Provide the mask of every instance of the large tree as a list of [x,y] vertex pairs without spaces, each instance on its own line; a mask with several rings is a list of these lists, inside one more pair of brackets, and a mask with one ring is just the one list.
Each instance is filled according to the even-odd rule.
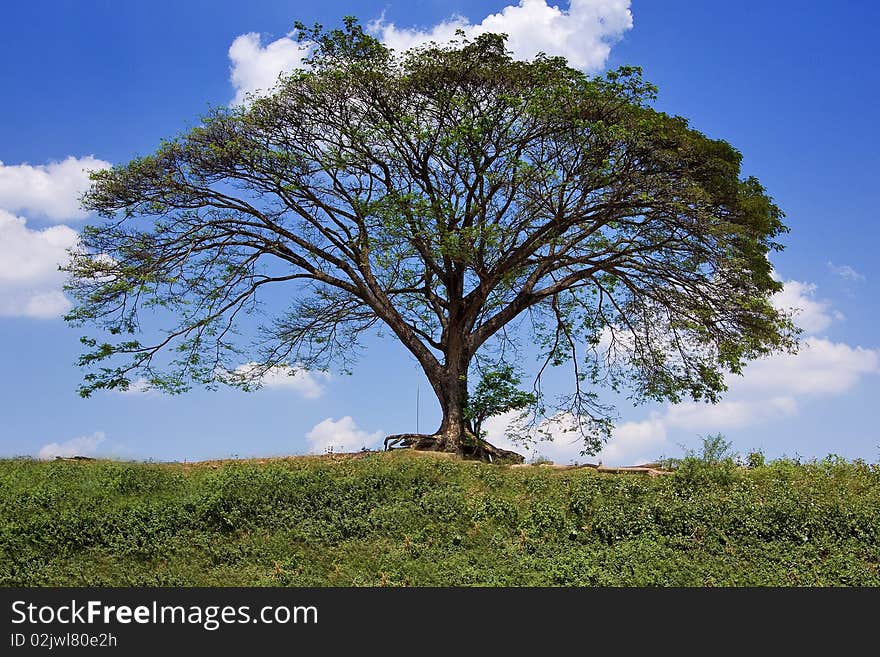
[[[385,326],[418,361],[439,400],[443,418],[437,433],[414,440],[421,448],[492,453],[473,431],[489,413],[529,405],[548,416],[538,379],[529,393],[516,390],[517,335],[530,335],[528,351],[539,350],[538,377],[550,365],[571,364],[574,374],[572,391],[551,408],[583,434],[586,452],[597,451],[610,433],[612,410],[597,395],[602,386],[629,391],[632,400],[716,400],[724,390],[724,373],[739,373],[746,361],[795,344],[791,321],[769,303],[779,287],[767,258],[784,226],[781,213],[756,179],[740,177],[741,155],[733,146],[689,128],[687,121],[650,108],[656,90],[631,66],[594,79],[567,66],[565,59],[540,55],[530,62],[514,61],[497,33],[395,54],[349,19],[338,31],[298,27],[315,48],[304,69],[282,78],[273,93],[238,107],[214,109],[189,131],[160,145],[155,153],[95,174],[83,204],[106,220],[86,228],[68,266],[71,291],[78,302],[68,321],[95,325],[118,337],[115,342],[86,337],[84,396],[100,388],[127,387],[135,374],[168,391],[185,390],[192,382],[248,385],[271,368],[348,368],[365,332]],[[152,318],[175,320],[158,340],[143,342],[142,312],[148,307]],[[487,374],[475,395],[467,380],[478,368]]]

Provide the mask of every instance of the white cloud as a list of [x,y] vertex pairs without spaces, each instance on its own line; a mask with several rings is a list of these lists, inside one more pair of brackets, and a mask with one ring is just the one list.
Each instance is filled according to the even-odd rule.
[[93,435],[74,438],[61,443],[53,442],[42,447],[39,451],[38,458],[43,459],[52,459],[58,456],[64,457],[83,456],[90,456],[95,454],[98,446],[105,440],[105,433],[96,431]]
[[794,322],[809,335],[814,335],[828,328],[834,319],[842,319],[842,314],[831,311],[827,302],[815,298],[816,285],[797,281],[785,281],[783,290],[773,296],[772,303],[777,309],[789,311],[794,310]]
[[[471,23],[466,17],[455,15],[427,29],[400,28],[382,18],[368,23],[368,29],[392,49],[403,50],[433,41],[444,43],[454,38],[456,30],[462,29],[470,39],[487,32],[501,32],[509,35],[507,46],[519,59],[531,59],[539,52],[566,57],[572,66],[589,71],[598,70],[605,64],[612,44],[633,26],[629,0],[571,0],[568,9],[561,9],[542,0],[522,0],[519,4],[506,6],[499,12],[485,17],[478,23]],[[289,35],[263,45],[259,34],[252,32],[237,36],[229,48],[230,80],[236,91],[233,105],[244,102],[248,93],[262,93],[274,87],[279,75],[300,68],[313,47],[310,43],[299,43]]]
[[[861,347],[814,337],[804,339],[798,354],[778,354],[749,363],[741,377],[727,377],[730,388],[718,404],[684,402],[676,405],[668,404],[648,421],[625,423],[616,427],[612,438],[598,456],[607,463],[626,464],[657,458],[666,441],[666,435],[677,429],[688,434],[709,433],[745,427],[796,416],[803,404],[813,403],[817,400],[844,394],[854,389],[865,377],[880,373],[880,350]],[[548,451],[548,457],[556,459],[556,453],[570,461],[577,452],[576,446],[565,449],[542,450],[540,442],[538,451]]]
[[598,70],[604,65],[610,52],[611,45],[633,26],[629,0],[571,0],[567,10],[549,4],[544,0],[522,0],[516,5],[510,5],[474,24],[464,17],[456,15],[428,29],[399,28],[394,24],[380,19],[369,24],[369,29],[380,37],[383,42],[394,49],[403,50],[431,42],[444,43],[455,38],[455,30],[462,30],[470,40],[486,32],[506,33],[508,37],[507,46],[518,59],[531,59],[540,52],[555,56],[564,56],[572,67],[587,70]]
[[616,427],[612,438],[597,456],[604,464],[627,465],[634,465],[651,461],[658,458],[662,449],[666,444],[667,430],[662,418],[654,417],[646,420],[634,422],[626,422]]
[[[22,316],[40,319],[52,319],[60,317],[71,308],[71,303],[60,290],[53,290],[42,292],[31,292],[13,303],[13,308],[20,307],[20,312],[16,313]],[[0,314],[3,314],[2,303],[0,303]]]
[[491,417],[484,421],[482,428],[486,435],[486,440],[497,447],[522,452],[524,446],[511,442],[506,435],[508,428],[518,417],[518,413],[514,411],[510,411],[496,416]]
[[803,340],[797,354],[778,354],[752,362],[746,368],[741,378],[728,377],[731,392],[739,396],[762,399],[781,394],[804,395],[837,395],[850,391],[866,375],[880,372],[880,350],[850,345],[821,338],[809,337]]
[[107,168],[111,166],[108,162],[89,156],[78,158],[70,156],[62,161],[39,165],[22,164],[7,165],[0,161],[0,209],[12,212],[22,212],[32,216],[37,216],[56,221],[85,218],[88,214],[80,208],[79,196],[89,188],[88,171]]
[[859,272],[849,265],[836,265],[830,261],[826,264],[830,270],[846,282],[855,283],[864,282],[866,279],[865,275]]
[[139,377],[130,383],[127,389],[124,390],[116,388],[110,390],[111,393],[125,395],[144,395],[153,392],[153,388],[151,388],[147,379],[143,377]]
[[24,219],[0,209],[0,316],[21,316],[37,318],[55,318],[70,309],[70,302],[65,298],[60,289],[65,275],[58,271],[58,266],[67,260],[66,250],[77,244],[78,234],[71,228],[61,225],[38,230],[28,228]]
[[53,226],[40,231],[28,229],[25,220],[0,209],[0,277],[0,281],[15,283],[41,281],[52,277],[51,273],[57,269],[57,265],[66,259],[66,249],[76,244],[77,232],[66,226]]
[[[827,329],[838,316],[827,302],[815,300],[816,285],[795,281],[787,281],[783,290],[773,301],[780,308],[800,308],[797,320],[807,333],[796,354],[781,353],[749,363],[741,376],[727,376],[729,389],[718,404],[683,402],[676,405],[668,404],[654,411],[649,419],[637,422],[625,422],[616,427],[611,439],[596,457],[607,464],[628,465],[657,458],[667,444],[667,436],[682,432],[689,436],[740,428],[796,416],[802,406],[852,391],[868,376],[880,374],[880,349],[855,346],[808,334]],[[580,443],[572,440],[574,434],[564,432],[548,423],[544,425],[554,437],[553,441],[537,443],[530,451],[561,463],[579,460]],[[522,452],[524,447],[511,444],[503,434],[514,416],[509,414],[490,419],[485,425],[493,444]]]
[[718,404],[688,402],[667,406],[663,421],[667,427],[681,429],[691,432],[710,432],[756,425],[765,422],[796,416],[802,405],[819,399],[842,395],[854,389],[867,376],[880,373],[880,351],[814,337],[803,339],[798,354],[778,354],[749,363],[741,377],[728,377],[729,390]]
[[288,35],[262,46],[260,34],[251,32],[236,37],[229,49],[228,53],[231,63],[230,79],[237,92],[232,104],[242,104],[249,93],[264,93],[274,87],[280,74],[290,72],[302,66],[303,59],[307,56],[311,48],[309,44],[300,44]]
[[576,432],[564,431],[562,422],[550,420],[544,423],[541,428],[552,436],[552,440],[542,440],[527,446],[516,444],[509,440],[505,434],[507,427],[517,418],[517,413],[511,412],[491,418],[484,423],[484,428],[487,434],[486,438],[492,445],[526,454],[530,457],[541,456],[557,463],[564,464],[573,462],[600,461],[604,464],[623,465],[631,465],[656,459],[666,443],[667,432],[663,418],[656,414],[647,420],[626,422],[615,427],[612,438],[597,455],[584,457],[580,453],[583,447],[582,440]]
[[[256,388],[266,388],[280,390],[290,390],[307,399],[315,399],[321,396],[325,390],[323,383],[329,381],[331,377],[330,373],[318,372],[311,372],[302,368],[286,366],[273,366],[264,371],[258,363],[250,362],[239,366],[231,371],[218,370],[217,374],[219,378],[227,383],[234,384],[246,383]],[[144,395],[156,392],[155,388],[151,387],[147,379],[143,377],[139,377],[131,382],[127,390],[115,389],[111,393],[125,395]]]
[[324,383],[330,380],[330,374],[323,372],[312,372],[299,367],[284,366],[280,365],[271,367],[264,371],[257,363],[251,362],[238,367],[233,371],[225,375],[230,381],[254,383],[258,386],[272,389],[291,390],[301,395],[307,399],[314,399],[320,397],[324,391]]
[[337,421],[327,418],[313,427],[306,435],[307,440],[312,452],[325,452],[330,448],[337,453],[357,451],[363,447],[374,447],[383,439],[383,431],[377,431],[372,433],[359,429],[351,416],[345,416]]
[[689,430],[719,430],[737,428],[784,416],[795,416],[798,410],[796,399],[789,395],[781,395],[762,399],[740,400],[724,399],[716,404],[710,404],[695,402],[685,402],[675,405],[669,405],[663,420],[666,426]]

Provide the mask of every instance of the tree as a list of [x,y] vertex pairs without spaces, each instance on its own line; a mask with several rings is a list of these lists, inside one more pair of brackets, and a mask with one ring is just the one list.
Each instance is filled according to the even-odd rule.
[[[520,358],[516,336],[528,334],[541,353],[534,389],[512,400],[547,413],[540,383],[547,366],[572,365],[573,392],[553,405],[554,413],[583,435],[585,453],[598,451],[612,428],[612,409],[599,399],[600,389],[628,390],[632,400],[718,400],[726,372],[740,373],[747,360],[796,345],[791,319],[773,308],[769,297],[780,289],[767,258],[784,228],[781,213],[755,178],[740,179],[740,152],[689,127],[685,120],[652,109],[655,90],[635,67],[623,67],[595,79],[567,66],[564,59],[540,55],[530,62],[513,61],[498,33],[394,54],[348,17],[342,29],[300,28],[299,38],[316,44],[305,69],[282,78],[274,93],[239,107],[214,109],[187,133],[161,144],[155,153],[95,174],[83,205],[106,220],[86,228],[67,268],[76,305],[67,318],[74,325],[91,324],[117,337],[115,342],[86,337],[80,363],[90,368],[80,392],[127,387],[136,373],[170,393],[195,383],[249,385],[273,367],[350,369],[366,332],[384,326],[417,360],[440,402],[443,420],[437,432],[416,441],[421,448],[486,453],[474,404],[469,404],[468,376],[476,369],[500,372],[509,397],[515,387],[509,366]],[[144,343],[142,313],[176,322],[160,339]],[[249,343],[246,336],[258,323],[258,337]]]

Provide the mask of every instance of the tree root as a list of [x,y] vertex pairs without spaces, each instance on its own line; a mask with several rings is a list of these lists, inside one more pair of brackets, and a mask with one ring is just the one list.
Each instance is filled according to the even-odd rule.
[[430,451],[454,453],[465,459],[478,460],[490,463],[521,464],[526,460],[524,456],[516,452],[499,448],[483,440],[478,440],[472,436],[468,435],[465,440],[456,445],[446,440],[444,434],[395,434],[387,437],[384,442],[386,451],[398,448],[409,448],[421,451]]

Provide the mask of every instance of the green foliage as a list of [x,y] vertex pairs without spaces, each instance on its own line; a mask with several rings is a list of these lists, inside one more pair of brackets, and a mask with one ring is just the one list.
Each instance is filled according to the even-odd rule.
[[301,458],[260,464],[246,462],[189,466],[101,462],[0,461],[0,586],[196,586],[235,585],[300,586],[400,585],[727,586],[880,586],[880,466],[833,457],[805,463],[783,459],[752,468],[736,467],[723,441],[710,436],[702,452],[687,456],[676,474],[656,478],[602,474],[589,469],[556,472],[545,468],[510,468],[409,453],[370,454],[357,459]]
[[766,463],[766,458],[763,452],[759,450],[748,453],[746,459],[746,464],[749,468],[753,469],[763,467]]
[[716,465],[723,462],[734,459],[734,455],[731,450],[732,442],[727,440],[721,432],[714,435],[708,435],[702,438],[702,445],[699,452],[688,451],[685,458],[696,459],[707,465]]
[[668,459],[665,465],[677,471],[677,476],[695,487],[699,487],[708,481],[718,482],[731,480],[738,469],[739,465],[736,454],[731,451],[732,443],[724,438],[722,433],[708,435],[702,438],[702,443],[699,451],[691,449],[685,450],[685,457],[681,459]]
[[482,423],[489,418],[510,411],[521,411],[533,407],[539,402],[536,394],[519,390],[518,387],[521,382],[521,375],[514,366],[503,363],[496,369],[483,372],[481,379],[469,395],[465,409],[465,418],[470,421],[472,434],[479,438],[483,438]]

